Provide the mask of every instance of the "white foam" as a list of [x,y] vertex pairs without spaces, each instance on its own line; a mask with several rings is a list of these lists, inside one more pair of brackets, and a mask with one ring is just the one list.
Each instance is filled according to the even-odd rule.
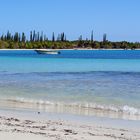
[[92,109],[104,112],[108,112],[123,113],[130,115],[140,115],[140,109],[138,108],[132,107],[127,105],[123,106],[107,105],[104,104],[104,105],[99,104],[95,103],[90,103],[84,102],[86,103],[82,102],[84,103],[78,102],[68,102],[70,103],[64,102],[53,101],[43,100],[29,99],[21,98],[17,98],[15,99],[9,99],[6,101],[11,102],[15,102],[16,104],[20,103],[18,104],[24,104],[39,105],[40,109],[42,106],[42,108],[46,106],[55,106],[59,107],[60,106],[74,108],[84,109],[86,108],[88,110],[92,110]]
[[140,115],[140,110],[136,108],[125,105],[122,110],[124,110],[122,111],[130,114],[136,114]]

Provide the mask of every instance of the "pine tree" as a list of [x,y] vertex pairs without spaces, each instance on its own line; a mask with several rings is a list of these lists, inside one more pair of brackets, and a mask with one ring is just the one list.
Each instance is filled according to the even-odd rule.
[[4,35],[2,35],[1,38],[2,42],[4,39]]
[[22,41],[21,40],[21,37],[19,32],[18,37],[18,42]]
[[103,34],[103,42],[105,43],[107,40],[107,34]]
[[40,38],[40,42],[44,41],[43,40],[43,32],[41,32]]
[[65,32],[61,33],[61,40],[63,43],[65,35],[65,34],[63,33]]
[[40,35],[38,31],[36,41],[40,42],[39,41],[40,39]]
[[93,31],[92,29],[91,36],[91,42],[93,42]]
[[34,29],[33,34],[33,41],[32,39],[33,43],[36,39],[36,33]]
[[34,41],[33,40],[32,30],[31,32],[30,30],[30,42]]
[[22,37],[21,41],[24,42],[26,41],[26,37],[24,32],[22,33]]
[[14,35],[14,41],[17,42],[19,41],[19,35],[17,31]]
[[6,40],[11,40],[11,35],[9,31],[8,30]]
[[53,31],[52,38],[52,42],[56,41],[55,40],[55,35]]

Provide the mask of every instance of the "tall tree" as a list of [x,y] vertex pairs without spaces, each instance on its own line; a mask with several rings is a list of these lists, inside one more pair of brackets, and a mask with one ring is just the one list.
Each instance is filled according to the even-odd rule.
[[11,40],[11,35],[9,31],[8,30],[6,40]]
[[44,41],[43,40],[43,32],[41,32],[40,38],[40,42]]
[[17,31],[14,35],[14,41],[17,42],[19,41],[19,35]]
[[4,35],[2,35],[1,38],[2,42],[4,39]]
[[30,42],[34,41],[33,40],[33,35],[31,30],[30,32]]
[[37,40],[36,39],[36,33],[34,29],[33,34],[33,41]]
[[65,32],[61,33],[61,40],[63,43],[65,35],[65,34],[63,33]]
[[53,31],[52,38],[52,42],[56,41],[55,40],[55,35]]
[[39,31],[37,34],[37,39],[35,40],[39,42],[40,38],[40,36]]
[[22,41],[21,40],[21,37],[19,32],[18,37],[18,42]]
[[91,36],[91,42],[93,42],[93,31],[92,29]]
[[107,33],[103,34],[103,42],[105,43],[107,40],[107,34],[105,34]]
[[26,37],[24,32],[22,32],[22,37],[21,41],[24,42],[26,41]]

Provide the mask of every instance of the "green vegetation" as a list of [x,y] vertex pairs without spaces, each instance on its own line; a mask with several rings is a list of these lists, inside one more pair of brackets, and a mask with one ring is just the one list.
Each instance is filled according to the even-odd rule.
[[112,42],[107,40],[107,35],[105,34],[103,34],[103,41],[96,41],[94,40],[93,31],[91,32],[91,36],[90,40],[88,39],[83,40],[82,35],[76,40],[72,41],[67,40],[64,32],[60,34],[56,37],[55,36],[54,32],[53,32],[51,41],[48,39],[46,35],[43,34],[43,32],[36,32],[35,30],[30,32],[30,36],[28,40],[24,32],[21,34],[17,32],[13,35],[8,31],[6,35],[1,35],[0,40],[0,49],[71,49],[75,48],[98,49],[135,49],[140,48],[140,43],[138,42],[133,43],[133,42],[122,41],[120,42]]

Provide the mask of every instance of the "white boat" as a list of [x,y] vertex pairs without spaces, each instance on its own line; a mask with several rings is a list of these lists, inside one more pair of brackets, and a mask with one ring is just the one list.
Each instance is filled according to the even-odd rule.
[[60,52],[56,50],[34,50],[39,54],[49,54],[53,55],[60,54]]

